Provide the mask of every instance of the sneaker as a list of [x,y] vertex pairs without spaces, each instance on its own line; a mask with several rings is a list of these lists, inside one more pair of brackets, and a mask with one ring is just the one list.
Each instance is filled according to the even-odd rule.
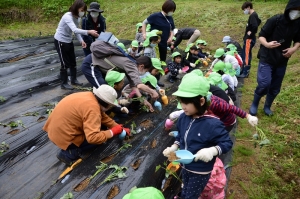
[[[61,150],[57,153],[56,157],[62,162],[66,164],[67,166],[71,166],[74,162],[80,158],[79,155],[75,155],[76,151],[75,150],[77,149],[73,149],[71,150]],[[72,153],[73,151],[73,155]]]

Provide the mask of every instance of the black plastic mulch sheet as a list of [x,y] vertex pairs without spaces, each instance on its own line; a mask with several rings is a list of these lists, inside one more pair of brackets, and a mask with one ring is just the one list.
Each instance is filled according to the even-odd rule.
[[[163,165],[166,159],[162,154],[163,150],[174,142],[174,138],[170,137],[164,130],[164,121],[172,111],[176,110],[177,102],[171,95],[177,88],[179,81],[174,84],[166,83],[165,87],[170,103],[160,112],[150,113],[140,112],[134,116],[122,121],[125,126],[129,128],[133,121],[141,131],[128,140],[122,141],[116,137],[101,145],[77,166],[71,173],[61,180],[57,180],[59,176],[67,167],[57,160],[56,154],[59,150],[48,138],[46,133],[41,130],[48,116],[48,112],[65,96],[73,92],[80,92],[80,90],[68,91],[60,89],[58,76],[60,65],[54,46],[52,37],[13,41],[7,41],[0,43],[1,62],[0,67],[0,94],[5,100],[0,101],[0,122],[5,125],[12,121],[22,121],[15,128],[0,126],[0,142],[5,141],[11,148],[0,157],[0,198],[60,198],[66,193],[71,191],[76,198],[107,198],[110,189],[116,185],[119,191],[115,198],[121,198],[134,186],[140,187],[153,186],[161,190],[165,176],[165,169],[159,169],[156,173],[156,166]],[[124,166],[128,168],[126,172],[127,177],[100,185],[101,183],[113,170],[107,170],[97,175],[84,190],[78,192],[74,191],[74,187],[94,173],[101,160],[110,165]],[[172,198],[180,189],[181,183],[173,177],[170,183],[163,192],[166,198]],[[79,70],[78,79],[88,85],[84,76],[80,72],[80,68],[83,52],[78,42],[74,42],[77,59],[77,66]],[[115,153],[125,142],[133,146],[110,157],[109,162],[106,158]],[[227,165],[232,159],[232,153],[227,153],[224,164]],[[7,63],[11,59],[18,56],[23,53],[27,55]],[[139,161],[139,167],[135,170],[131,165]],[[228,179],[231,171],[228,167],[227,171]],[[131,41],[122,41],[127,46]],[[44,53],[42,49],[47,49]]]

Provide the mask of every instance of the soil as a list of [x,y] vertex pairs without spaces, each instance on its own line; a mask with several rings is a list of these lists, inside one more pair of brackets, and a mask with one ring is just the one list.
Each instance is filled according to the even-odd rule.
[[90,178],[87,178],[85,179],[78,184],[73,188],[74,191],[79,192],[83,190],[88,186],[90,182]]
[[169,157],[168,158],[168,159],[170,162],[181,159],[175,155],[177,154],[175,152],[171,152]]
[[38,122],[42,121],[46,119],[46,117],[42,116],[38,118],[37,121]]
[[147,119],[147,120],[142,121],[140,124],[140,126],[147,129],[148,128],[149,128],[153,126],[153,122],[152,121]]
[[157,145],[157,141],[154,139],[151,143],[151,148],[155,148]]
[[131,163],[131,167],[135,170],[137,170],[139,167],[142,161],[142,159],[140,159],[136,160],[132,165]]
[[19,129],[15,129],[13,130],[12,130],[6,134],[16,135],[15,134],[19,133],[20,130]]
[[106,157],[101,160],[101,162],[106,163],[110,162],[116,155],[117,154],[113,154],[111,155]]
[[118,195],[120,191],[118,186],[116,185],[114,185],[110,190],[107,196],[107,199],[112,199],[117,195]]
[[166,180],[164,185],[162,189],[162,191],[166,190],[170,185],[172,178],[171,174]]

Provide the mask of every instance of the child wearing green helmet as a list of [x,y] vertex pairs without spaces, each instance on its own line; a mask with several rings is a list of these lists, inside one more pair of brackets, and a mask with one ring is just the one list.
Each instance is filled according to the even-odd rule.
[[142,32],[142,23],[137,23],[136,26],[136,31],[135,40],[139,41],[138,42],[139,47],[138,52],[140,52],[143,48],[143,44],[144,40]]
[[157,34],[154,32],[149,32],[148,34],[147,32],[147,37],[143,44],[144,48],[144,56],[147,56],[151,58],[155,58],[157,57],[156,54],[155,47],[157,44],[159,39]]
[[131,47],[127,49],[128,54],[134,58],[137,58],[141,56],[141,53],[138,52],[138,49],[139,45],[137,40],[133,40],[131,43]]
[[164,156],[168,157],[178,149],[178,148],[187,150],[194,154],[194,161],[189,164],[183,164],[182,167],[183,189],[182,187],[181,198],[190,199],[198,198],[204,189],[209,180],[217,156],[227,152],[232,148],[233,144],[229,136],[229,134],[220,120],[210,112],[206,111],[209,105],[207,97],[210,85],[204,77],[192,74],[189,74],[185,76],[191,75],[193,78],[183,78],[182,81],[177,90],[173,95],[177,96],[185,113],[180,116],[177,122],[178,135],[176,136],[174,144],[170,147],[167,147],[163,152]]
[[178,74],[182,74],[183,73],[182,68],[182,57],[180,53],[178,52],[174,52],[172,55],[172,61],[168,63],[167,68],[168,73],[169,71],[168,81],[172,83],[174,83],[175,80],[176,82],[177,76]]
[[124,44],[120,42],[116,44],[118,45],[116,46],[118,46],[124,50],[126,53],[126,49]]
[[196,45],[198,49],[198,57],[201,58],[206,58],[210,55],[202,51],[206,48],[207,44],[207,42],[203,40],[197,40],[196,43]]
[[221,76],[222,74],[222,78],[225,83],[234,90],[235,86],[234,85],[234,79],[229,75],[224,72],[225,67],[225,63],[224,62],[219,60],[214,66],[212,70],[212,72],[216,72],[220,74]]

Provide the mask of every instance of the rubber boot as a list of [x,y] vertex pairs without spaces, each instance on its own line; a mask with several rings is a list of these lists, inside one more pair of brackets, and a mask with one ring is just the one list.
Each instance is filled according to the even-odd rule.
[[264,106],[264,111],[267,116],[272,116],[273,114],[273,113],[270,108],[271,108],[271,106],[273,102],[276,97],[277,96],[269,95],[269,93],[266,97],[266,100]]
[[68,77],[67,70],[65,69],[61,69],[60,73],[61,81],[62,79],[61,87],[62,89],[73,90],[73,87],[72,86],[68,84]]
[[74,68],[70,68],[71,82],[72,85],[82,86],[83,84],[84,83],[80,83],[77,79],[77,69],[75,66]]
[[248,65],[244,66],[244,67],[241,75],[237,76],[237,78],[248,78],[249,76],[251,66],[249,65]]
[[254,94],[254,98],[252,104],[250,108],[249,113],[254,116],[257,114],[257,111],[260,99],[261,99],[261,96],[260,96],[255,93]]

